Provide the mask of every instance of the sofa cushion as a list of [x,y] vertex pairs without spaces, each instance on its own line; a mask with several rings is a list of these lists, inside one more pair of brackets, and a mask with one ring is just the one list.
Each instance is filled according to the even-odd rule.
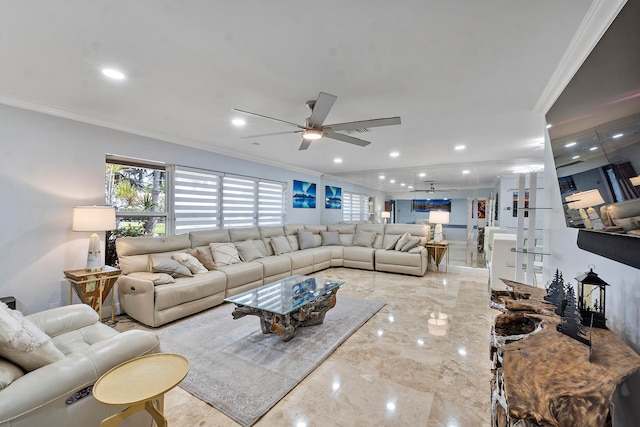
[[169,274],[175,278],[182,277],[190,277],[194,274],[186,267],[175,260],[170,258],[161,257],[155,256],[150,255],[149,258],[152,272]]
[[397,243],[401,236],[402,235],[385,235],[384,240],[384,244],[383,248],[386,250],[395,250],[395,247]]
[[235,246],[238,251],[240,257],[243,262],[249,262],[259,258],[265,257],[256,247],[253,239],[249,239],[242,242],[236,242]]
[[411,239],[411,234],[407,232],[405,232],[405,233],[401,235],[397,241],[395,246],[394,249],[398,251],[400,251],[404,245],[408,243]]
[[370,231],[357,231],[354,237],[353,246],[372,247],[374,241],[377,233]]
[[425,251],[425,246],[421,245],[414,247],[409,250],[408,249],[408,253],[413,254],[420,254],[424,249]]
[[204,248],[198,247],[199,248],[187,249],[187,253],[195,257],[199,261],[209,270],[215,270],[216,266],[211,253],[209,247]]
[[405,244],[399,249],[403,252],[407,252],[412,249],[418,246],[420,242],[420,238],[418,237],[411,237],[409,241]]
[[18,366],[4,359],[0,359],[0,390],[6,387],[14,381],[24,375],[23,370]]
[[172,276],[166,273],[142,272],[134,272],[127,275],[130,277],[146,280],[152,281],[154,285],[163,285],[173,283],[175,282],[175,278]]
[[338,231],[323,231],[321,232],[322,238],[322,243],[324,246],[341,245],[340,237]]
[[299,230],[298,233],[299,246],[301,250],[312,248],[319,246],[314,238],[314,234],[310,231]]
[[59,360],[64,359],[64,354],[51,342],[51,338],[29,319],[24,317],[20,311],[9,309],[6,304],[0,302],[0,356],[17,365],[26,371],[31,371],[47,365]]
[[222,266],[230,265],[242,262],[239,255],[238,251],[233,243],[211,243],[210,246],[213,257],[215,263],[218,268]]
[[177,261],[181,264],[186,267],[194,274],[207,272],[208,270],[196,257],[188,253],[184,252],[185,253],[182,252],[172,255],[172,259]]
[[287,238],[284,236],[278,236],[271,238],[270,243],[274,251],[275,255],[279,255],[292,252],[292,249]]

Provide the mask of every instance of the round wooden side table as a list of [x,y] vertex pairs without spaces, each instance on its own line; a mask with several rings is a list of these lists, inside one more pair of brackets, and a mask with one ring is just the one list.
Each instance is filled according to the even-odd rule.
[[102,421],[101,427],[107,427],[116,426],[129,416],[142,410],[146,410],[153,418],[158,427],[164,427],[168,426],[167,418],[163,415],[164,403],[164,394],[179,384],[186,376],[189,370],[189,361],[179,354],[157,353],[139,357],[123,363],[111,369],[98,379],[93,388],[93,394],[96,400],[107,405],[119,406],[128,405],[127,409],[111,416]]

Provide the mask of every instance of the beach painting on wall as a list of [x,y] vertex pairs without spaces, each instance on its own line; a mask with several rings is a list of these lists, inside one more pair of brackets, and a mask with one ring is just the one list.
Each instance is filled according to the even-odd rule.
[[316,184],[302,181],[294,180],[293,183],[293,208],[316,208]]
[[341,196],[342,192],[340,187],[330,186],[325,186],[325,209],[342,209],[341,202]]
[[412,201],[412,210],[416,212],[429,212],[433,210],[440,210],[444,211],[451,212],[451,201],[447,199],[416,199]]

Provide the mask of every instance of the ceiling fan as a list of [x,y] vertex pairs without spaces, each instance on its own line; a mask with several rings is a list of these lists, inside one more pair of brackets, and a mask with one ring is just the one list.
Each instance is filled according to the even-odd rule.
[[318,140],[324,137],[341,141],[364,147],[372,143],[337,131],[351,131],[366,132],[368,128],[393,125],[397,125],[401,123],[400,117],[383,118],[341,123],[324,125],[324,122],[338,96],[320,92],[318,98],[314,100],[307,101],[306,105],[311,111],[311,115],[307,118],[305,126],[283,120],[235,108],[232,110],[237,112],[283,123],[297,128],[299,130],[248,136],[242,138],[251,138],[294,133],[302,133],[302,142],[298,150],[307,150],[314,140]]
[[442,192],[447,190],[437,190],[434,185],[435,185],[435,182],[431,182],[430,184],[430,188],[426,190],[422,190],[416,189],[411,191],[414,192],[424,192],[432,194],[438,192]]

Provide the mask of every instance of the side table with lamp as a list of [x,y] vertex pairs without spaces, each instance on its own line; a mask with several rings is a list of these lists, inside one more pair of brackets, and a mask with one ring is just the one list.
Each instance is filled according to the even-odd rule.
[[113,267],[103,265],[100,247],[100,239],[96,232],[116,229],[115,210],[112,206],[78,206],[73,209],[73,231],[88,231],[92,232],[90,239],[85,269],[63,271],[70,284],[70,303],[72,303],[74,289],[82,303],[89,305],[97,311],[102,321],[102,305],[111,292],[111,322],[115,321],[113,288],[122,271]]

